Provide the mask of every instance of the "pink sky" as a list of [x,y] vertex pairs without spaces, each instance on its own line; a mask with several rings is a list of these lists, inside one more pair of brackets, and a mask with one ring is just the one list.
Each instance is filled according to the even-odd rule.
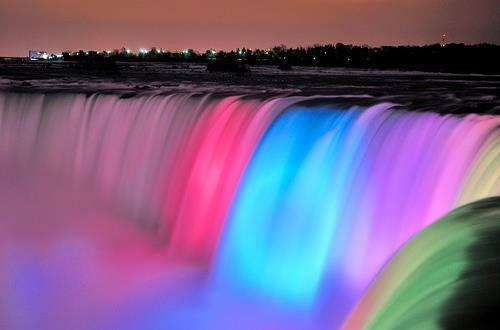
[[133,49],[155,46],[173,50],[187,48],[203,50],[209,48],[230,49],[242,46],[253,48],[267,48],[280,43],[292,46],[342,42],[347,43],[376,45],[387,44],[419,44],[439,42],[441,33],[447,33],[449,41],[470,43],[487,42],[500,43],[500,2],[496,0],[287,0],[212,0],[208,1],[194,0],[173,1],[165,0],[88,0],[84,1],[66,0],[0,0],[0,56],[24,56],[30,48],[54,52],[83,49],[107,50],[124,46]]

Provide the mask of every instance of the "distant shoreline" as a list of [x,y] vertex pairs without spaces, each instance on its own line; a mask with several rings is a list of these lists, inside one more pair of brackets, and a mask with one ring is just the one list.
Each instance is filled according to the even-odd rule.
[[[72,52],[68,51],[58,54],[50,54],[44,51],[30,51],[29,55],[31,59],[46,63],[56,62],[62,60],[68,63],[76,63],[85,69],[93,70],[97,68],[109,71],[115,62],[152,63],[194,63],[207,65],[211,71],[244,66],[265,65],[276,66],[283,70],[290,70],[294,67],[341,68],[375,70],[392,70],[470,74],[500,74],[500,45],[490,44],[438,44],[419,46],[387,46],[375,47],[338,44],[317,45],[306,47],[289,48],[284,45],[276,46],[270,49],[248,49],[244,48],[228,51],[219,51],[212,49],[203,52],[187,49],[180,51],[171,51],[160,48],[142,49],[135,53],[129,49],[125,48],[104,51],[82,50]],[[22,57],[0,57],[0,61],[14,62],[28,60]]]

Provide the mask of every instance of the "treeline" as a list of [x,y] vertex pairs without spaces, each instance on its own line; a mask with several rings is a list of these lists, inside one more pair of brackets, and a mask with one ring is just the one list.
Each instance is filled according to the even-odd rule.
[[201,53],[191,49],[175,52],[154,48],[148,50],[142,49],[139,53],[135,54],[126,49],[100,52],[92,51],[67,52],[63,53],[65,60],[79,61],[91,59],[107,58],[117,61],[181,62],[209,63],[213,62],[228,63],[241,62],[251,65],[259,64],[266,65],[277,65],[281,68],[288,69],[295,66],[344,67],[353,68],[418,70],[431,71],[456,72],[500,73],[500,46],[491,44],[478,44],[474,45],[458,44],[415,46],[391,46],[375,47],[347,45],[340,43],[335,44],[319,45],[308,47],[289,48],[282,45],[267,50],[243,48],[231,51],[218,51],[211,49]]

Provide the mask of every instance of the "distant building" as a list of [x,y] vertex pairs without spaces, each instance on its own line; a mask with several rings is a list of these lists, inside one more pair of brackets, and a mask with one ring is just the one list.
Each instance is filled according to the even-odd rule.
[[49,57],[48,53],[45,51],[30,50],[29,53],[29,59],[32,60],[47,60]]
[[52,60],[60,60],[64,59],[64,56],[61,54],[51,54],[49,58]]

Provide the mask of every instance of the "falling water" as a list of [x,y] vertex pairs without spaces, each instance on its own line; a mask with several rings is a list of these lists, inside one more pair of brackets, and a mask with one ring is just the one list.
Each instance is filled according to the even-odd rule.
[[498,328],[497,306],[500,301],[499,293],[500,285],[496,280],[500,272],[500,263],[498,256],[500,249],[498,238],[500,231],[500,197],[481,200],[458,208],[414,237],[390,261],[365,294],[344,324],[344,329],[406,329],[410,328],[425,329],[457,329],[488,328]]
[[475,115],[458,116],[411,112],[386,102],[368,107],[336,106],[336,98],[219,96],[192,94],[156,95],[127,98],[111,95],[0,93],[0,188],[1,198],[0,289],[7,294],[0,298],[0,327],[16,329],[38,328],[129,329],[233,329],[236,321],[242,329],[318,329],[339,327],[386,262],[409,239],[455,207],[479,199],[500,194],[500,117]]

